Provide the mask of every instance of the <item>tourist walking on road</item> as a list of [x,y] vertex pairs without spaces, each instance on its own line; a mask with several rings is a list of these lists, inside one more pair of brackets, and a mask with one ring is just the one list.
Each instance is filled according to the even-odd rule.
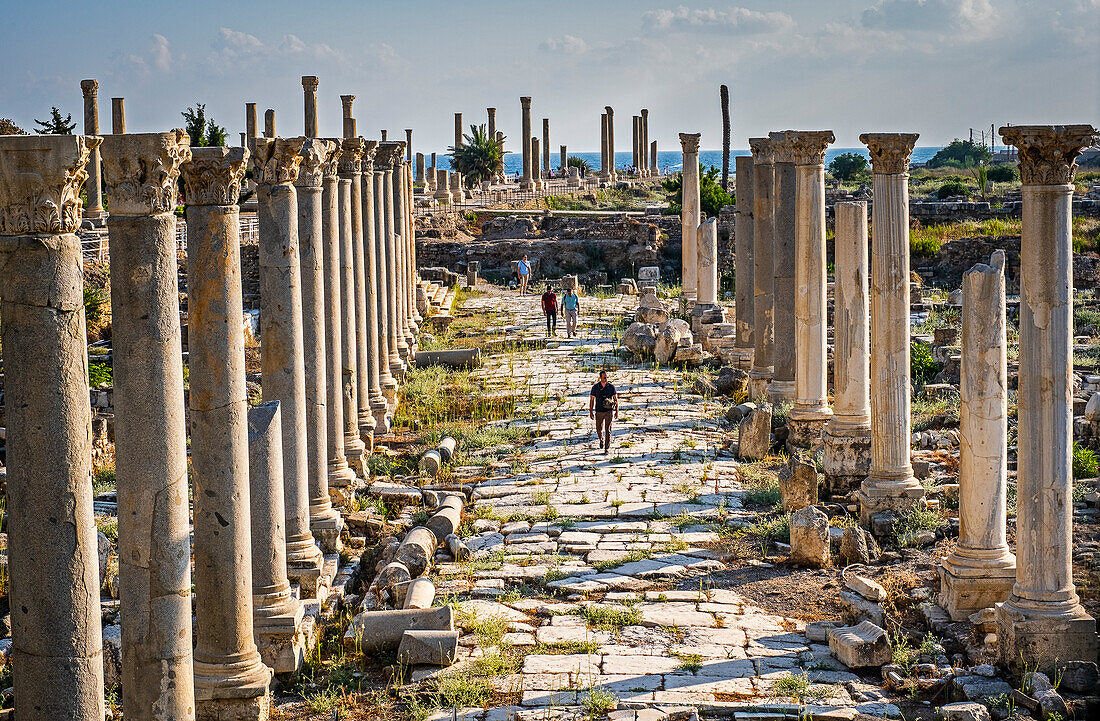
[[615,388],[608,380],[608,375],[606,371],[600,371],[598,382],[592,387],[589,400],[589,417],[595,419],[596,430],[599,444],[603,449],[603,454],[607,455],[611,440],[611,428],[613,415],[617,418],[618,410],[618,398]]
[[531,274],[531,267],[526,253],[518,264],[519,286],[520,294],[526,294],[528,284]]
[[561,306],[565,321],[567,337],[571,338],[575,336],[579,311],[579,299],[574,290],[571,288],[566,290],[561,301]]
[[547,331],[547,336],[556,336],[556,328],[558,300],[552,286],[547,286],[546,290],[541,297],[542,307],[546,319]]

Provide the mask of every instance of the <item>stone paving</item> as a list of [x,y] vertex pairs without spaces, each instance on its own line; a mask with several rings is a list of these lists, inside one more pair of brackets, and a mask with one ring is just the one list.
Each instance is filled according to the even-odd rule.
[[[818,718],[854,718],[856,711],[888,717],[899,714],[875,685],[864,683],[831,655],[823,637],[811,642],[801,621],[771,614],[731,590],[712,588],[707,575],[737,562],[712,549],[721,528],[750,524],[755,514],[743,509],[738,464],[723,448],[728,439],[716,420],[721,405],[692,395],[684,372],[624,363],[615,356],[615,317],[633,309],[636,298],[623,296],[605,300],[582,298],[582,325],[578,339],[551,339],[542,350],[491,356],[480,373],[488,382],[529,388],[537,414],[527,416],[537,439],[523,450],[522,473],[505,463],[476,487],[467,514],[475,532],[464,539],[472,552],[470,561],[439,564],[434,572],[440,596],[458,598],[463,629],[458,666],[441,673],[453,673],[494,650],[485,641],[486,623],[501,626],[501,643],[522,651],[522,667],[495,680],[514,705],[485,712],[485,720],[528,717],[583,705],[597,688],[614,694],[620,707],[694,706],[701,711],[773,705],[775,713],[798,713],[797,701],[783,691],[803,674],[810,687],[799,690],[804,704]],[[541,338],[546,334],[537,295],[476,296],[466,301],[465,310],[496,315],[512,338]],[[621,399],[610,455],[601,455],[587,411],[588,395],[597,368],[607,367]],[[481,710],[468,709],[466,718],[482,718]]]

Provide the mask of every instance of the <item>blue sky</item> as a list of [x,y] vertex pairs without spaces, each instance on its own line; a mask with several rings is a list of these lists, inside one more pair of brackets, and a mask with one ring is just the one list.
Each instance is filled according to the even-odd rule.
[[616,109],[616,149],[629,151],[632,114],[649,107],[651,137],[671,151],[678,132],[703,132],[703,148],[721,147],[718,85],[730,85],[734,147],[747,147],[746,138],[785,128],[834,129],[839,146],[857,146],[860,131],[920,131],[922,145],[937,145],[992,123],[1100,122],[1100,0],[793,0],[683,3],[624,0],[349,2],[234,1],[65,3],[0,0],[5,27],[0,36],[0,113],[28,129],[54,105],[82,120],[80,79],[99,79],[101,128],[110,130],[110,97],[125,96],[130,132],[162,130],[181,125],[180,110],[201,101],[235,142],[244,126],[244,102],[275,109],[279,135],[302,133],[301,75],[319,75],[319,114],[322,135],[340,134],[340,94],[354,93],[360,134],[376,137],[382,127],[399,136],[412,126],[416,150],[443,150],[453,139],[453,112],[463,111],[465,124],[484,122],[486,106],[498,107],[498,125],[514,142],[519,136],[519,95],[533,95],[534,126],[550,117],[552,148],[563,142],[579,152],[598,149],[600,112],[608,103]]

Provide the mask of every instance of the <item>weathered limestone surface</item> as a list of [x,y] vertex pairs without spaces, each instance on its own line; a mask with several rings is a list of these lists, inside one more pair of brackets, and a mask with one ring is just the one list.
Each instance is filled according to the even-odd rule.
[[697,237],[700,220],[700,184],[698,155],[700,134],[679,133],[683,154],[682,205],[682,291],[685,298],[696,299],[698,280],[698,266]]
[[1006,530],[1008,414],[1007,348],[1004,267],[1004,251],[997,250],[988,265],[978,264],[963,276],[962,342],[959,471],[959,541],[953,553],[944,559],[939,569],[941,584],[941,604],[954,620],[965,620],[970,614],[1008,599],[1016,574],[1015,558],[1008,548]]
[[521,127],[520,144],[522,151],[522,163],[521,190],[532,190],[532,165],[534,161],[531,155],[528,140],[531,136],[531,97],[525,96],[520,98],[521,108]]
[[754,344],[753,332],[754,320],[754,218],[753,214],[755,175],[752,155],[735,157],[736,206],[735,229],[736,284],[735,291],[736,332],[734,347],[730,355],[733,366],[747,370],[751,369]]
[[774,162],[773,227],[772,244],[773,304],[773,374],[768,386],[769,399],[773,402],[794,402],[796,398],[795,372],[796,350],[795,322],[796,284],[796,175],[790,131],[769,133]]
[[[376,312],[378,328],[378,350],[377,359],[380,389],[385,401],[385,408],[375,408],[376,430],[379,423],[388,430],[390,414],[396,407],[397,382],[390,369],[391,339],[393,352],[396,356],[396,340],[392,335],[390,308],[392,301],[388,265],[389,252],[386,237],[386,227],[383,215],[384,206],[376,204],[375,211],[374,249],[377,274],[374,282],[376,294]],[[375,158],[373,180],[375,198],[382,199],[384,191],[384,168],[390,150],[379,147]],[[447,186],[446,171],[440,170],[439,186],[446,190]]]
[[248,474],[247,405],[244,364],[244,336],[242,324],[229,321],[243,315],[237,198],[249,153],[245,148],[194,148],[191,162],[183,167],[188,233],[188,271],[191,451],[194,510],[194,584],[196,593],[194,671],[198,719],[219,719],[233,712],[240,718],[266,719],[270,701],[271,671],[262,661],[254,640],[251,561],[251,518]]
[[305,376],[297,197],[293,183],[298,177],[304,138],[261,138],[254,141],[253,169],[257,184],[262,337],[262,396],[264,401],[279,400],[282,420],[283,474],[285,499],[288,575],[301,583],[305,596],[315,591],[323,560],[310,528],[309,466],[307,445]]
[[871,441],[869,373],[870,359],[869,307],[868,302],[867,206],[865,201],[837,203],[834,207],[835,219],[834,358],[834,415],[825,426],[823,434],[825,484],[831,493],[844,494],[859,486],[867,475],[870,465]]
[[76,232],[81,218],[80,189],[90,154],[102,141],[98,136],[32,136],[0,137],[0,288],[4,358],[8,472],[6,481],[11,608],[23,611],[12,615],[13,684],[19,703],[19,718],[34,721],[68,720],[103,721],[104,711],[97,533],[93,518],[90,474],[91,444],[85,321],[82,299],[82,257]]
[[749,393],[752,400],[763,398],[774,372],[773,361],[774,331],[773,205],[774,170],[771,142],[768,138],[751,138],[749,142],[754,158],[753,173],[754,177],[753,190],[753,296],[753,334],[754,348],[752,369],[749,374]]
[[380,198],[376,185],[375,158],[379,144],[369,140],[363,160],[362,188],[363,224],[364,290],[365,346],[360,347],[366,361],[359,367],[366,372],[365,379],[361,373],[359,408],[360,432],[364,433],[369,429],[373,435],[381,435],[389,432],[388,405],[382,392],[381,377],[381,353],[383,332],[378,310],[378,296],[379,286],[377,241],[379,205]]
[[869,476],[862,484],[860,493],[861,521],[867,527],[871,515],[881,510],[906,510],[924,496],[924,489],[914,476],[910,458],[910,414],[909,245],[908,162],[918,135],[914,133],[873,133],[860,135],[860,140],[867,145],[871,156],[874,188],[871,293],[871,394],[872,460]]
[[361,438],[358,422],[358,332],[355,253],[356,225],[361,241],[361,196],[358,188],[353,188],[354,177],[361,175],[361,157],[364,150],[364,139],[357,137],[345,137],[342,142],[342,151],[338,162],[339,190],[341,292],[342,366],[342,387],[344,448],[347,459],[358,475],[363,475],[367,446]]
[[[355,339],[357,360],[356,371],[356,423],[360,437],[368,450],[372,448],[375,428],[370,395],[371,358],[370,351],[372,340],[376,335],[376,328],[372,326],[368,307],[374,304],[373,285],[374,279],[370,274],[368,246],[373,244],[373,231],[375,207],[373,188],[373,160],[379,143],[359,138],[361,151],[359,166],[350,173],[352,194],[356,196],[353,202],[352,260],[354,268],[354,289],[356,326],[354,334],[349,334],[349,341]],[[357,204],[360,212],[355,214],[354,209]]]
[[829,525],[828,516],[815,506],[805,506],[792,513],[790,523],[790,544],[791,548],[790,561],[795,564],[816,567],[829,566],[830,556]]
[[121,616],[123,701],[136,719],[194,719],[195,705],[192,663],[190,546],[185,411],[174,215],[180,166],[191,159],[188,135],[180,129],[172,132],[106,136],[102,148],[111,213],[110,236],[114,405],[116,414],[115,450],[119,531],[119,599],[127,611]]
[[[388,367],[390,374],[394,380],[393,393],[396,394],[396,382],[404,378],[406,367],[404,360],[408,352],[400,320],[399,296],[400,288],[397,272],[397,255],[398,251],[393,233],[392,214],[392,169],[398,149],[394,144],[382,143],[376,153],[375,168],[380,171],[380,204],[376,210],[379,216],[379,263],[385,257],[385,291],[380,290],[383,294],[385,301],[386,336]],[[387,396],[392,411],[395,407],[396,397],[392,400]],[[383,393],[387,388],[383,383]]]
[[1022,183],[1021,284],[1018,407],[1018,451],[1017,574],[1011,597],[997,609],[999,640],[1003,658],[1041,664],[1045,669],[1055,660],[1095,660],[1097,653],[1096,621],[1083,610],[1072,579],[1072,341],[1073,334],[1071,208],[1076,156],[1097,139],[1097,131],[1090,125],[1014,126],[999,129],[1005,142],[1018,148]]

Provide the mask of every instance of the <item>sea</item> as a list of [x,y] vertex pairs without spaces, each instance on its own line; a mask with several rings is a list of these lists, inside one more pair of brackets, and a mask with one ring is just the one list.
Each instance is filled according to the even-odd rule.
[[[663,174],[678,172],[682,169],[682,153],[678,151],[663,151],[658,149],[658,166]],[[911,165],[916,166],[922,165],[934,156],[941,146],[916,146],[911,158]],[[722,157],[722,150],[700,150],[700,161],[704,168],[712,166],[721,169]],[[518,173],[522,173],[522,157],[520,153],[505,153],[505,172],[514,177]],[[866,147],[844,148],[831,148],[826,149],[825,160],[826,166],[838,155],[845,153],[855,153],[869,157]],[[592,170],[598,170],[600,165],[600,152],[570,152],[569,156],[575,156],[586,160]],[[616,167],[621,169],[629,166],[632,162],[632,153],[628,151],[617,151],[615,155]],[[730,174],[734,175],[735,169],[733,157],[751,155],[750,151],[745,149],[731,149]],[[437,158],[440,169],[450,170],[449,156],[440,153]],[[559,154],[555,151],[551,156],[551,164],[555,169],[559,163]]]

